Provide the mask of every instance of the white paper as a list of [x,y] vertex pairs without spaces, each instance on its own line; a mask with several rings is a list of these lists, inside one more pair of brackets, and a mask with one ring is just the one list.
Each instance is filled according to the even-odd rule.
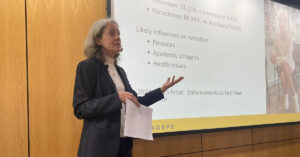
[[132,137],[147,140],[153,140],[152,129],[152,113],[153,109],[147,107],[142,105],[139,107],[138,107],[131,101],[127,99],[126,102],[126,112],[125,121],[124,136],[128,137]]

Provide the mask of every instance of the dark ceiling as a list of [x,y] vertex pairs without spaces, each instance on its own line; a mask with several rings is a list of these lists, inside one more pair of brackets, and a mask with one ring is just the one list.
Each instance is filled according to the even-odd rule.
[[282,4],[287,5],[294,8],[300,9],[300,0],[273,0],[271,1],[277,2]]

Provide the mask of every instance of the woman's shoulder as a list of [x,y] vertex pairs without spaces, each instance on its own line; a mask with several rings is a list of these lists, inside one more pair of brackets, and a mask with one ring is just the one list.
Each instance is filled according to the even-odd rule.
[[94,67],[95,68],[99,66],[100,66],[100,67],[105,65],[101,62],[96,60],[97,59],[92,58],[88,58],[88,59],[83,60],[78,63],[78,67],[91,67],[89,68]]
[[78,65],[95,65],[93,66],[97,65],[95,61],[93,60],[95,59],[89,58],[87,59],[83,59],[85,60],[80,61]]
[[96,61],[98,60],[92,58],[88,58],[88,59],[83,60],[79,62],[77,66],[77,70],[82,71],[88,71],[93,72],[91,71],[95,72],[105,68],[104,64],[99,61]]

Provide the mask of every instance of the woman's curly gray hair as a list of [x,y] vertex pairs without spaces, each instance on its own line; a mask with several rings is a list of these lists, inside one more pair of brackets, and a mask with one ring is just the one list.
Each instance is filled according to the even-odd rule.
[[[101,49],[101,46],[96,43],[96,38],[102,38],[105,27],[110,23],[116,24],[118,26],[117,22],[115,20],[108,18],[106,19],[101,19],[95,22],[90,29],[89,33],[85,41],[84,48],[84,55],[88,58],[94,58],[99,60],[103,62],[105,62],[105,59],[103,53]],[[118,53],[115,57],[115,59],[119,57]]]

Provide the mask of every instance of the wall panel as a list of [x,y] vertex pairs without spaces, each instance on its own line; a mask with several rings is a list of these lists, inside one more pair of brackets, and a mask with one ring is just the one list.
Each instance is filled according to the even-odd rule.
[[293,139],[292,142],[292,157],[299,157],[300,155],[300,139]]
[[174,136],[158,137],[154,139],[154,141],[135,140],[134,142],[133,153],[133,157],[139,157],[143,154],[143,157],[147,157],[164,156],[181,154],[195,152],[200,152],[201,150],[201,134],[192,134],[188,135],[180,135]]
[[255,144],[267,142],[278,141],[282,140],[291,139],[292,130],[292,126],[290,125],[286,125],[282,126],[276,126],[270,127],[254,128],[253,131],[253,144]]
[[226,149],[216,150],[211,151],[203,152],[202,157],[252,157],[252,146],[246,146],[244,147],[230,148]]
[[[139,156],[148,157],[169,157],[173,156],[180,157],[230,157],[291,157],[289,156],[295,157],[300,155],[300,142],[298,136],[292,137],[292,130],[296,135],[299,124],[294,125],[282,125],[278,126],[243,129],[237,129],[231,130],[206,132],[194,134],[175,136],[170,136],[155,138],[153,142],[152,141],[134,140],[133,157],[141,157]],[[201,137],[201,143],[196,142]],[[198,148],[201,144],[202,148]]]
[[28,157],[28,145],[27,100],[27,90],[26,67],[26,44],[25,11],[25,4],[24,0],[1,0],[0,3],[0,65],[0,112],[1,110],[0,119],[0,156],[7,157]]
[[300,124],[295,124],[297,125],[293,125],[292,128],[292,138],[300,138]]
[[291,140],[286,140],[288,141],[275,142],[262,144],[254,145],[253,148],[253,157],[288,157],[292,156],[292,149]]
[[202,149],[203,151],[217,149],[233,147],[240,146],[251,145],[252,143],[252,129],[243,129],[241,130],[221,131],[217,132],[203,133],[202,138]]
[[76,119],[73,114],[72,102],[75,74],[76,67],[79,61],[84,59],[82,52],[84,40],[88,33],[90,26],[98,19],[106,16],[105,10],[106,4],[106,0],[52,0],[48,1],[32,0],[27,0],[28,32],[28,46],[29,82],[30,136],[30,147],[31,157],[72,157],[76,156],[78,146],[80,137],[82,122]]
[[173,156],[171,157],[201,157],[202,155],[202,153],[200,152],[198,153],[191,153],[179,155]]

